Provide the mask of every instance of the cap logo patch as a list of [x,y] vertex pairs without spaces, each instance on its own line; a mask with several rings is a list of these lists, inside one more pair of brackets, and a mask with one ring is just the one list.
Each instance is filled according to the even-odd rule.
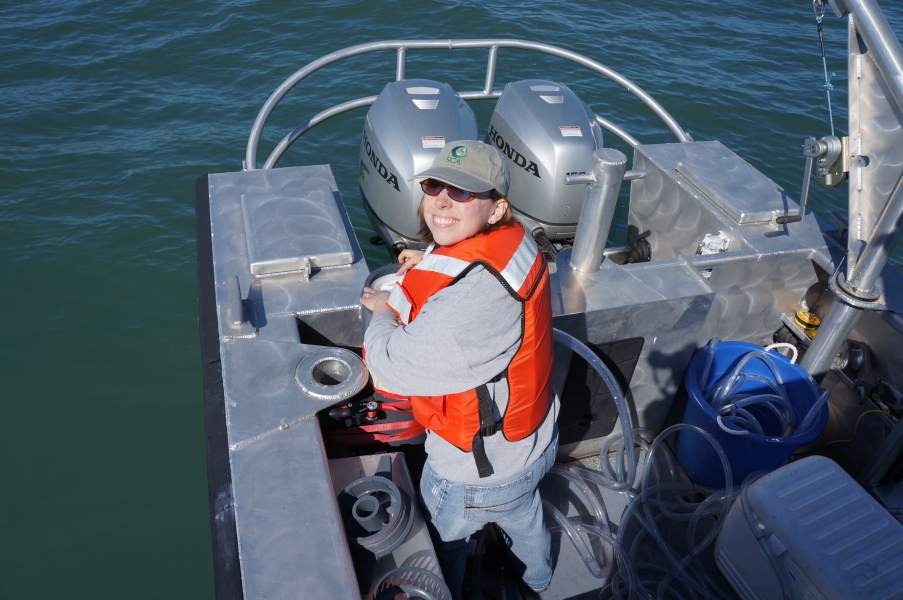
[[467,155],[469,150],[466,146],[455,146],[451,151],[450,155],[446,158],[446,162],[461,165],[461,159]]

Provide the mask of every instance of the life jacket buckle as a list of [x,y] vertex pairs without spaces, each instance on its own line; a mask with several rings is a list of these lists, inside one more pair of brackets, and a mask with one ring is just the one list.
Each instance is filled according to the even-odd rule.
[[483,437],[489,437],[495,434],[502,429],[503,423],[503,419],[502,421],[496,422],[488,426],[481,428],[480,432]]

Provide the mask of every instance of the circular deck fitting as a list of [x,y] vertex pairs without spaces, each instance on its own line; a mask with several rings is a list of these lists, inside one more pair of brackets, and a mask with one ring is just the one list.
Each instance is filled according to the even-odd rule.
[[843,271],[838,271],[829,280],[829,287],[839,298],[844,303],[850,306],[861,309],[869,309],[879,311],[888,309],[887,303],[885,298],[880,280],[873,287],[872,291],[866,292],[852,288],[847,281]]
[[[378,558],[387,555],[404,542],[410,532],[413,522],[410,498],[390,480],[381,476],[371,476],[358,479],[345,487],[344,492],[355,499],[350,511],[350,515],[345,514],[345,525],[351,541],[370,551]],[[355,535],[362,531],[365,535]]]
[[377,583],[374,587],[373,599],[378,600],[392,600],[397,597],[398,588],[411,598],[420,598],[424,600],[451,600],[451,594],[444,582],[439,576],[425,569],[414,567],[400,567],[386,573]]
[[813,313],[801,309],[796,311],[794,319],[795,323],[801,328],[809,339],[813,339],[821,323],[821,321],[818,316]]
[[368,373],[362,360],[353,352],[339,348],[323,348],[309,353],[302,358],[295,370],[295,381],[302,391],[310,396],[324,400],[335,401],[346,399],[358,393],[367,383]]

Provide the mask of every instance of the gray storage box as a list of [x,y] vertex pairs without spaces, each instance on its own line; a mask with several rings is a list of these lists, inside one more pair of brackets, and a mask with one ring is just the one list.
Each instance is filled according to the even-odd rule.
[[[863,599],[887,599],[903,597],[903,526],[831,459],[819,456],[812,456],[777,469],[752,484],[749,490],[749,506],[765,537],[766,543],[782,568],[788,569],[791,598],[836,600]],[[716,544],[715,554],[717,565],[743,600],[783,598],[778,577],[750,527],[739,500],[730,510]]]

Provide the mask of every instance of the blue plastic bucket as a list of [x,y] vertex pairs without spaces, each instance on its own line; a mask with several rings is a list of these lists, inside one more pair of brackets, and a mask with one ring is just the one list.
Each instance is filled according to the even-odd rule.
[[[700,386],[704,389],[715,382],[735,366],[742,356],[751,351],[762,350],[761,346],[744,342],[720,342],[715,349],[712,366],[705,382],[699,381],[707,353],[706,349],[698,350],[691,360],[685,375],[685,384],[689,397],[682,422],[700,427],[716,439],[728,457],[734,485],[739,485],[748,474],[758,470],[771,470],[777,468],[798,448],[814,441],[825,428],[828,418],[828,407],[826,403],[808,431],[799,431],[789,437],[780,437],[778,421],[763,408],[757,416],[766,434],[732,435],[722,430],[716,420],[717,412],[704,400]],[[722,464],[711,444],[696,432],[683,430],[676,435],[676,458],[686,473],[696,484],[721,489],[725,484]],[[819,387],[805,370],[778,353],[770,353],[799,420],[803,419],[819,397]],[[753,359],[744,367],[744,372],[773,377],[772,372],[762,360]],[[739,389],[739,393],[766,392],[763,382],[749,381]]]

